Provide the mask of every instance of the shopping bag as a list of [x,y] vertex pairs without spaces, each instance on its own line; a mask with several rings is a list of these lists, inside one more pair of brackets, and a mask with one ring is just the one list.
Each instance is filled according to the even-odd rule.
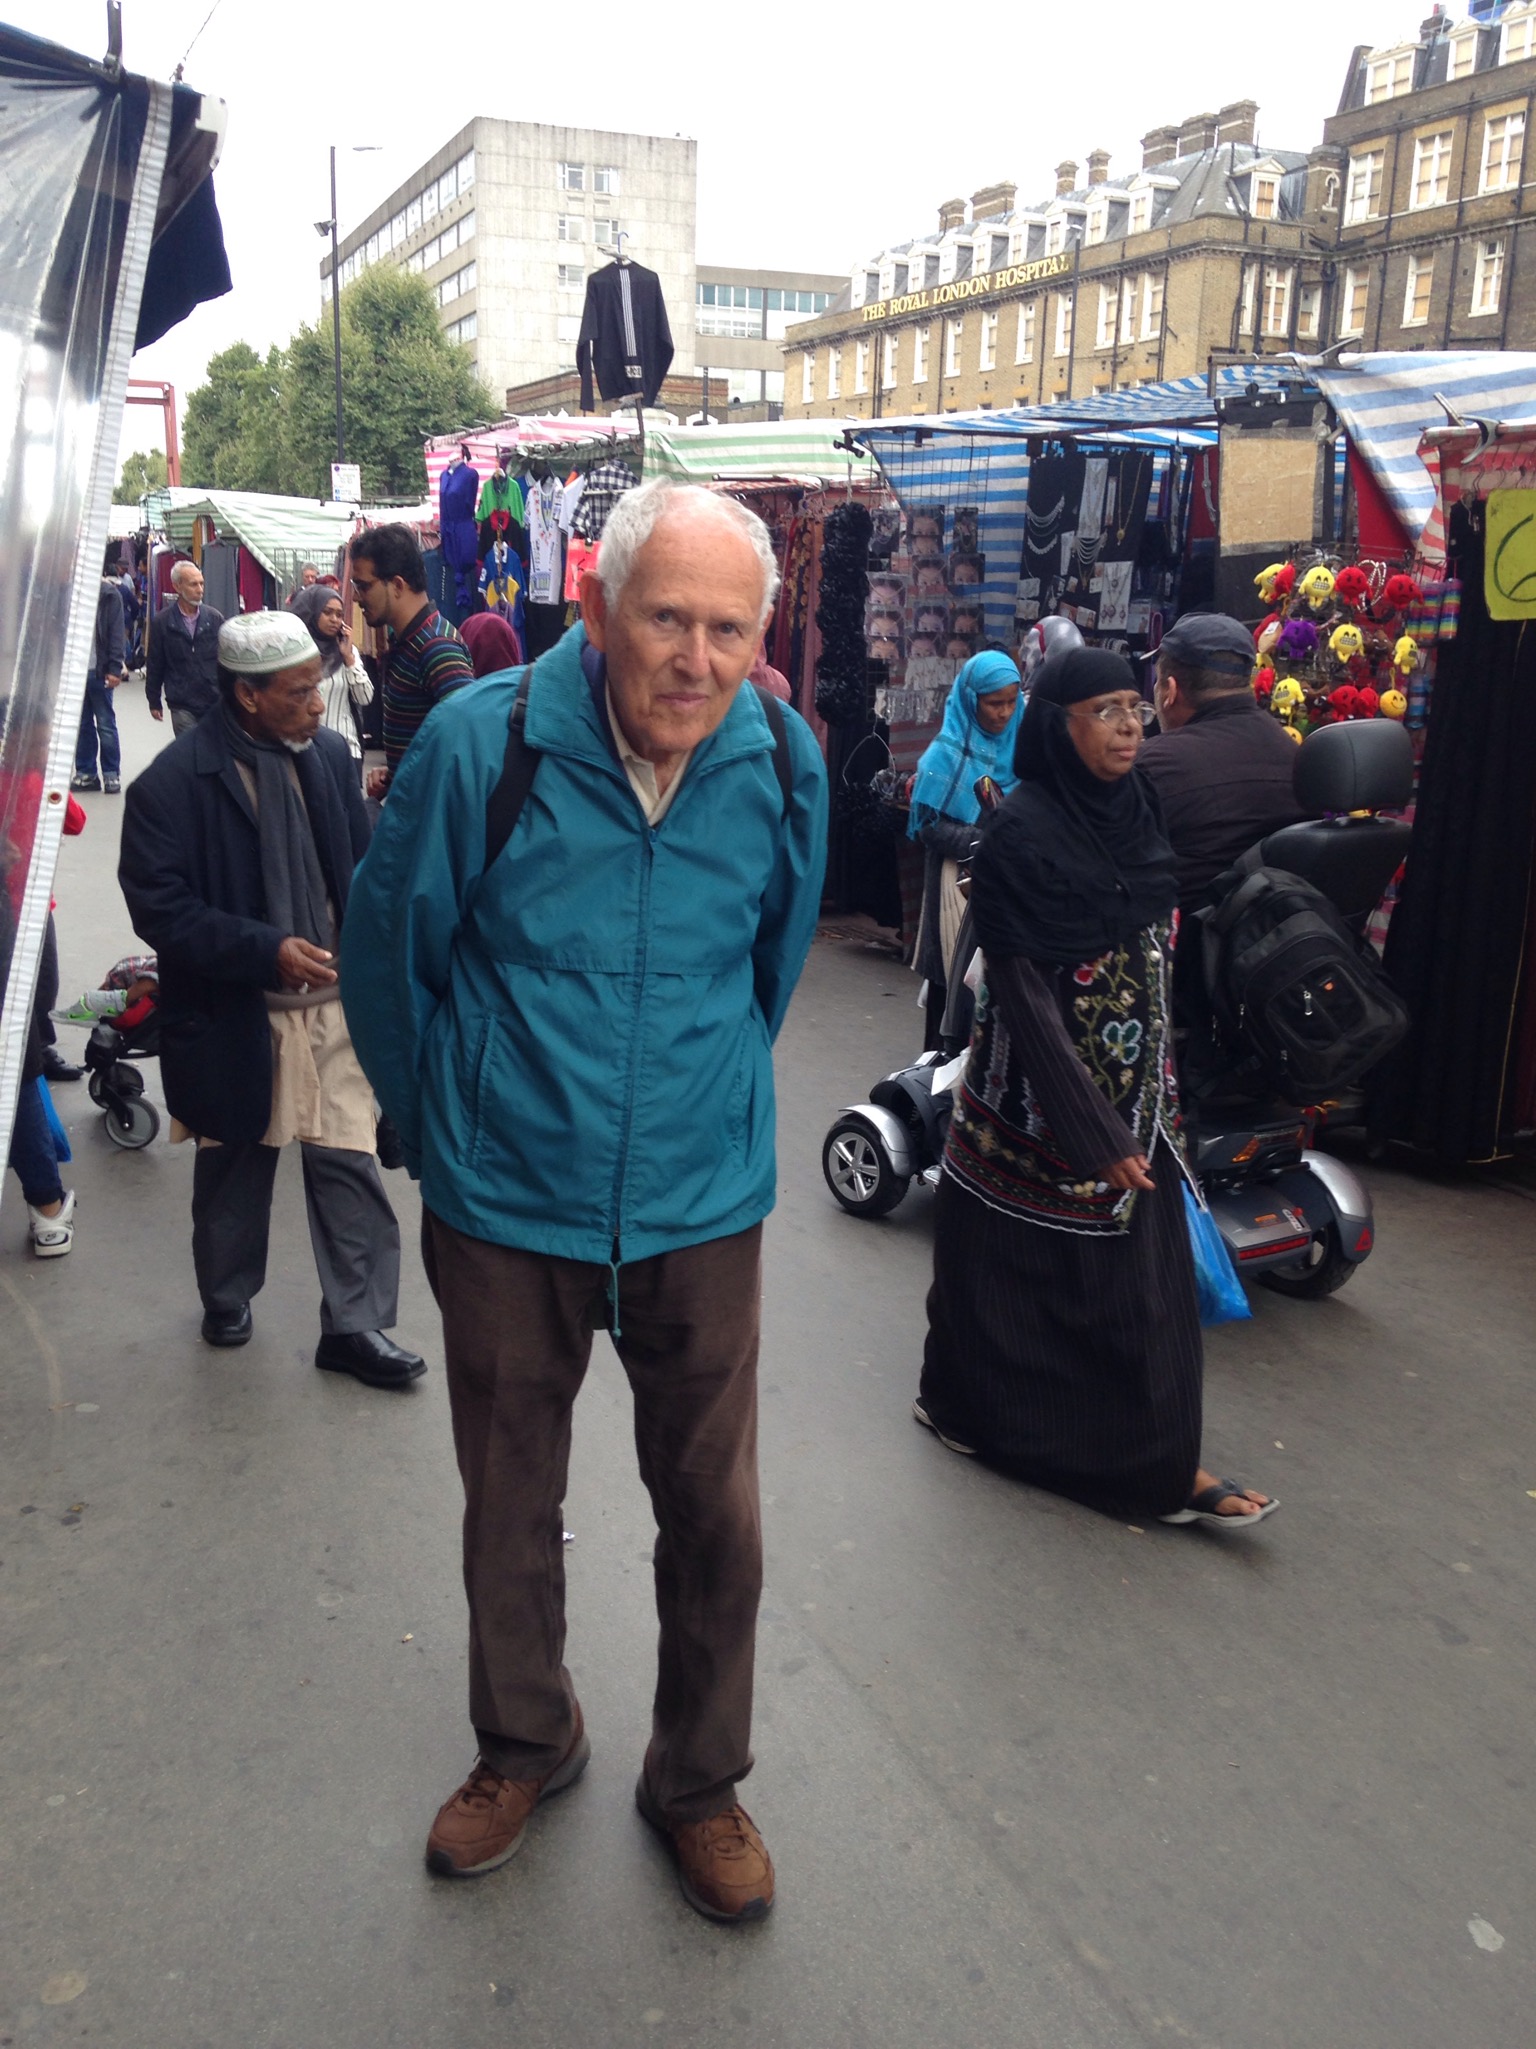
[[1184,1202],[1195,1271],[1200,1325],[1206,1327],[1251,1318],[1252,1311],[1228,1250],[1208,1210],[1202,1206],[1186,1180],[1183,1185]]
[[36,1085],[41,1097],[53,1142],[56,1159],[61,1164],[72,1162],[72,1149],[64,1126],[59,1116],[45,1077],[39,1076]]

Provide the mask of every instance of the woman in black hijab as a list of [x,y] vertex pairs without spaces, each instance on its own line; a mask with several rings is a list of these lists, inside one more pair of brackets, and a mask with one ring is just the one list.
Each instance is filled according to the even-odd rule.
[[1175,864],[1154,790],[1135,767],[1147,714],[1128,663],[1107,651],[1076,647],[1039,668],[1015,752],[1019,781],[988,829],[975,864],[970,905],[986,968],[969,1060],[957,1097],[937,1200],[934,1280],[917,1418],[956,1448],[1107,1513],[1250,1528],[1279,1504],[1199,1466],[1203,1354],[1182,1188],[1183,1162],[1169,1004],[1169,970],[1177,921]]

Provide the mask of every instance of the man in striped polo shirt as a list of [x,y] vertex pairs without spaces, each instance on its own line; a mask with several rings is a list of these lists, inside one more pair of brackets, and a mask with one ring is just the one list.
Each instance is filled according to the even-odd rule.
[[351,548],[352,589],[371,627],[389,629],[390,637],[382,696],[385,768],[369,771],[367,795],[382,800],[403,756],[426,717],[441,699],[475,678],[469,653],[456,631],[428,600],[423,559],[415,538],[405,525],[391,522],[366,531]]

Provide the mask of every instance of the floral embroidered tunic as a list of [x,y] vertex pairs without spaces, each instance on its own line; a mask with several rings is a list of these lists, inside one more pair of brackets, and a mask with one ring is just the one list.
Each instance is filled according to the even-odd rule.
[[1022,959],[987,963],[967,1066],[959,1090],[944,1157],[944,1171],[992,1207],[1049,1227],[1091,1236],[1129,1231],[1137,1192],[1107,1187],[1101,1177],[1106,1168],[1135,1153],[1152,1157],[1159,1134],[1184,1161],[1172,1043],[1170,973],[1178,917],[1173,917],[1143,929],[1125,944],[1073,969],[1044,968]]

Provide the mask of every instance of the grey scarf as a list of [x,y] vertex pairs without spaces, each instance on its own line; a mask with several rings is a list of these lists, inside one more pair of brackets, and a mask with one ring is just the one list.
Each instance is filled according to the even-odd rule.
[[254,772],[257,788],[257,811],[262,876],[268,924],[329,951],[333,942],[326,890],[311,822],[290,764],[294,753],[284,745],[256,740],[225,710],[224,722],[231,753]]

